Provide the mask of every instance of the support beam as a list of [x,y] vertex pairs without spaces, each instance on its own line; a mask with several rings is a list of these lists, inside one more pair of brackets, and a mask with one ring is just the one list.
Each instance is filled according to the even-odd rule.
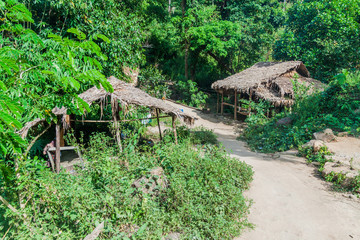
[[58,116],[56,126],[56,158],[56,173],[59,173],[60,171],[60,155],[61,135],[61,116]]
[[216,114],[220,113],[219,112],[219,94],[217,91],[217,103]]
[[235,90],[234,97],[235,101],[234,99],[234,120],[237,120],[237,90]]
[[176,121],[176,116],[172,116],[172,125],[174,134],[175,144],[178,144],[177,133],[176,128],[176,124],[175,119]]
[[251,116],[251,108],[252,98],[253,92],[254,91],[250,90],[249,101],[249,116]]
[[159,132],[160,140],[162,140],[162,134],[160,125],[159,116],[159,109],[156,109],[156,115],[157,121]]
[[224,101],[224,95],[222,91],[221,96],[221,115],[223,115]]

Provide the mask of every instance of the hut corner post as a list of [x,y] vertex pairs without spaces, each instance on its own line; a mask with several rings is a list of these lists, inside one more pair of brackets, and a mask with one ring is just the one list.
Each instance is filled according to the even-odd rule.
[[157,121],[159,132],[160,140],[162,140],[162,136],[160,124],[159,115],[159,109],[156,109],[156,115]]
[[116,99],[112,97],[111,100],[111,104],[113,117],[115,132],[116,141],[117,141],[120,151],[121,153],[123,150],[121,140],[120,129],[119,131],[120,125],[119,127],[119,122],[118,120],[120,119],[119,114],[119,108],[120,110],[119,104]]
[[224,95],[222,91],[221,93],[221,115],[223,115],[224,103],[223,105],[224,101]]
[[177,133],[176,128],[176,124],[175,119],[176,121],[176,116],[172,116],[172,125],[174,134],[175,144],[178,144]]
[[119,112],[120,106],[119,108],[119,103],[117,103],[117,107],[113,110],[115,110],[114,119],[114,125],[116,132],[116,139],[121,153],[122,151],[123,153],[123,150],[121,140],[120,128],[119,121],[117,121],[121,118],[119,116]]
[[217,92],[217,103],[216,114],[220,113],[219,112],[219,92]]
[[56,173],[59,173],[60,171],[60,152],[61,136],[60,137],[61,131],[61,116],[59,116],[57,117],[56,130]]
[[234,100],[235,98],[234,103],[234,120],[237,120],[237,90],[235,90],[234,95]]

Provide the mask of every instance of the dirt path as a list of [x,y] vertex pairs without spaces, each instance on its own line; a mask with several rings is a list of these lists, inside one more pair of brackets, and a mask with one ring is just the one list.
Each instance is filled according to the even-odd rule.
[[296,157],[294,152],[289,152],[272,155],[260,154],[249,151],[241,141],[237,141],[234,126],[227,125],[215,117],[208,114],[204,114],[193,109],[178,105],[178,107],[198,118],[194,126],[203,126],[212,130],[218,135],[219,139],[231,155],[249,164],[253,167],[255,174],[250,190],[246,192],[246,196],[254,201],[250,210],[249,221],[255,225],[254,230],[248,230],[240,237],[234,239],[239,240],[283,240],[302,239],[306,240],[351,239],[360,239],[360,201],[344,197],[343,194],[331,191],[327,183],[320,179],[315,168],[306,164],[305,159]]

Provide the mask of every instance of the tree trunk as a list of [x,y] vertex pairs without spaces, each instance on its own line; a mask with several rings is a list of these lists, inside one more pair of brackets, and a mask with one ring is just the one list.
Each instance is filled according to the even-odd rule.
[[171,17],[171,0],[169,0],[169,4],[168,9],[169,14]]
[[189,47],[187,41],[185,44],[185,55],[184,59],[185,69],[185,78],[187,81],[188,77],[188,59]]
[[218,64],[222,66],[225,70],[232,74],[233,74],[236,72],[228,66],[218,57],[214,54],[210,52],[208,52],[209,55],[218,62]]

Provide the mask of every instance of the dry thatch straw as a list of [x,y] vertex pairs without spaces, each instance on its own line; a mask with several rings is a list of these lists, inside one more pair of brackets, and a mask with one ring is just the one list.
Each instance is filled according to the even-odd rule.
[[[111,84],[114,90],[113,93],[108,93],[102,86],[99,90],[97,87],[93,87],[78,96],[90,105],[94,102],[100,102],[102,107],[109,97],[112,99],[111,103],[115,104],[118,100],[125,109],[129,105],[145,106],[152,109],[158,109],[162,112],[171,116],[174,116],[178,118],[188,124],[193,124],[195,119],[191,116],[168,104],[164,101],[153,97],[141,90],[112,76],[108,78],[109,83]],[[42,122],[45,122],[45,119],[34,119],[36,120],[27,123],[18,133],[24,138],[27,136],[29,130],[33,127]],[[60,109],[56,107],[51,111],[56,115],[63,116],[62,119],[63,123],[66,124],[66,117],[65,117],[67,109],[63,107]],[[113,106],[113,109],[117,107],[118,106]]]
[[168,104],[164,101],[160,99],[151,96],[145,92],[139,89],[134,87],[130,84],[124,82],[112,76],[107,79],[114,89],[113,93],[110,93],[101,87],[100,89],[93,87],[78,96],[90,105],[94,102],[104,102],[109,97],[116,100],[120,102],[125,109],[129,105],[133,105],[144,106],[153,109],[158,109],[162,112],[171,116],[174,116],[185,122],[192,125],[195,119],[191,116],[182,112],[178,109]]
[[288,62],[260,62],[241,72],[222,80],[217,81],[212,84],[212,88],[221,93],[227,93],[236,91],[239,93],[245,93],[249,95],[254,94],[255,98],[262,99],[270,102],[276,106],[291,106],[294,102],[293,81],[291,80],[296,79],[295,74],[298,75],[297,81],[308,86],[311,86],[312,89],[324,89],[324,84],[317,80],[309,78],[310,75],[304,64],[300,61],[290,61]]
[[47,120],[43,119],[38,118],[34,120],[25,124],[25,125],[22,129],[17,132],[23,139],[25,139],[30,129],[36,126],[41,123],[46,121]]

